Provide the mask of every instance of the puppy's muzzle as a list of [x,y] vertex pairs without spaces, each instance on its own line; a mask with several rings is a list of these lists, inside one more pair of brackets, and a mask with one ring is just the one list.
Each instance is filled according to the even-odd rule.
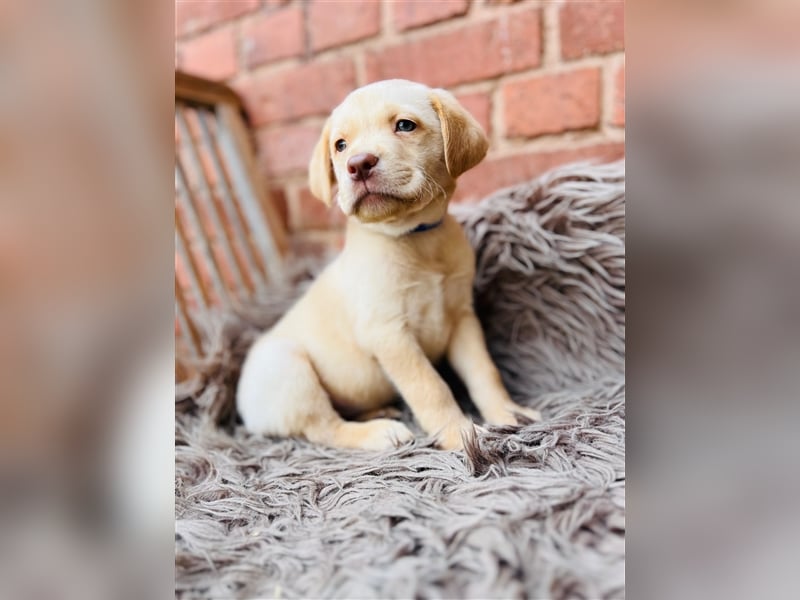
[[366,181],[372,173],[372,169],[377,165],[379,159],[376,155],[369,153],[361,153],[350,157],[347,161],[347,169],[350,176],[353,181]]

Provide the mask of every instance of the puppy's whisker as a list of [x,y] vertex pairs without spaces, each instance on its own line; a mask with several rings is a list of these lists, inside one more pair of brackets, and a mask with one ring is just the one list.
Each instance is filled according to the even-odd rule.
[[429,179],[426,174],[423,179],[421,185],[419,189],[418,200],[421,200],[429,196],[432,190],[431,189]]
[[440,192],[442,197],[445,198],[448,196],[447,192],[440,183],[432,179],[431,178],[432,183],[438,188]]
[[446,199],[447,193],[440,183],[435,180],[427,174],[425,174],[424,179],[424,183],[429,190],[429,195],[433,197],[442,197]]

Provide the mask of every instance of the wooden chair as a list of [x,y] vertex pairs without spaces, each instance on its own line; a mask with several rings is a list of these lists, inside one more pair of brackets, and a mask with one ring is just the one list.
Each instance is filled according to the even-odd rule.
[[182,359],[204,356],[204,341],[196,324],[197,316],[214,307],[235,306],[283,275],[282,262],[288,248],[287,234],[276,209],[268,197],[266,186],[255,165],[254,150],[248,131],[247,118],[240,97],[228,86],[179,72],[175,72],[175,121],[176,125],[175,180],[176,185],[175,230],[176,376],[182,380]]

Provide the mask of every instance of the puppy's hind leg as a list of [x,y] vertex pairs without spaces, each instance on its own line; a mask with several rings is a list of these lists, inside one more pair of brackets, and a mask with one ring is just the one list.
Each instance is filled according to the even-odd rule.
[[289,340],[266,337],[258,341],[251,350],[243,368],[237,391],[237,407],[247,429],[254,433],[286,437],[303,437],[313,442],[335,447],[381,450],[412,439],[413,435],[402,423],[388,419],[377,419],[358,423],[346,421],[336,412],[309,359],[301,347]]

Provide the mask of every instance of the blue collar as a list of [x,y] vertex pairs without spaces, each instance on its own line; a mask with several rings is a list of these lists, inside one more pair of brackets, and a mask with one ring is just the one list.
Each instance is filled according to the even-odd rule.
[[411,234],[423,232],[431,230],[439,226],[443,223],[444,218],[443,218],[433,223],[422,223],[413,229],[407,232],[407,234]]

